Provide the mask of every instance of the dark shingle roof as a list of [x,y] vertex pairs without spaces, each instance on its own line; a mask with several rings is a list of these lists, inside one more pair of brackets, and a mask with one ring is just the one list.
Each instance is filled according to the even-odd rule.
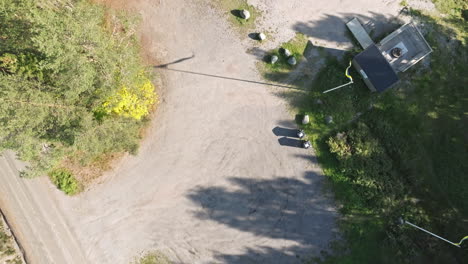
[[377,47],[376,45],[371,45],[365,50],[356,56],[355,55],[354,59],[359,65],[365,73],[372,84],[379,93],[389,88],[399,81],[399,79],[396,73]]

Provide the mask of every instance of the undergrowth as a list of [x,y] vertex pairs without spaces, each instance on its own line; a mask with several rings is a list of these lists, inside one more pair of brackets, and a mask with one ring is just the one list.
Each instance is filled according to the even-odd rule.
[[61,168],[60,169],[56,169],[50,172],[49,176],[51,180],[57,187],[57,188],[61,190],[68,195],[72,195],[76,194],[80,192],[81,188],[80,184],[72,174],[71,172],[65,169]]
[[[468,52],[463,22],[454,17],[436,18],[417,12],[419,16],[432,31],[426,36],[434,51],[430,58],[430,68],[424,68],[421,63],[401,75],[402,81],[396,88],[380,94],[371,93],[362,81],[359,74],[352,70],[351,74],[355,80],[355,84],[324,95],[323,90],[347,82],[343,72],[353,54],[347,54],[343,60],[329,58],[326,67],[320,71],[306,100],[308,104],[301,106],[302,114],[309,114],[311,122],[304,127],[315,148],[316,154],[338,202],[342,205],[339,224],[344,240],[332,242],[332,251],[325,252],[322,259],[316,258],[310,262],[321,263],[461,263],[468,257],[467,244],[460,249],[411,227],[399,225],[397,220],[401,217],[456,242],[468,233],[466,226],[468,215],[468,178],[464,176],[468,170],[467,132],[468,86]],[[326,124],[325,116],[333,116],[334,123]]]
[[172,264],[168,258],[164,255],[161,253],[157,251],[152,251],[154,252],[149,252],[147,253],[137,260],[132,263],[134,264]]
[[[151,82],[152,73],[141,61],[139,46],[136,34],[138,20],[127,13],[110,10],[86,0],[65,0],[52,4],[48,1],[17,0],[3,2],[0,6],[0,96],[0,150],[9,149],[16,151],[20,159],[29,163],[29,169],[21,175],[36,176],[51,173],[57,168],[65,167],[73,172],[79,171],[78,167],[98,173],[102,170],[88,168],[92,166],[102,167],[99,162],[115,153],[136,153],[138,146],[141,132],[156,101],[155,88]],[[57,181],[66,189],[73,184],[73,180],[69,183]],[[80,183],[86,182],[78,176],[85,173],[78,173],[73,175]],[[71,187],[67,192],[74,193],[77,188]]]

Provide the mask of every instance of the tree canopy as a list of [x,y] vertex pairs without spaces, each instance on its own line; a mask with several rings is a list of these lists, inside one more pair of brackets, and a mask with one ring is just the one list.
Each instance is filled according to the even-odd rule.
[[136,151],[138,144],[140,131],[156,99],[150,72],[143,64],[139,55],[139,46],[135,36],[135,19],[127,15],[108,10],[103,7],[84,0],[0,0],[0,84],[0,149],[14,149],[20,158],[30,162],[32,174],[46,173],[59,167],[66,167],[66,160],[86,166],[111,153]]

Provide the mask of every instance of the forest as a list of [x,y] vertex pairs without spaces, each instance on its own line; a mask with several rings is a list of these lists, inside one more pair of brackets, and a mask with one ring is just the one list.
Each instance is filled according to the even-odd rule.
[[28,162],[30,168],[22,173],[28,177],[47,174],[58,187],[68,194],[74,194],[80,191],[86,183],[106,169],[112,160],[126,152],[133,153],[137,151],[142,131],[157,100],[151,74],[141,61],[140,48],[135,34],[138,19],[85,1],[57,1],[1,0],[0,5],[0,107],[0,150],[10,149],[15,151],[20,159]]

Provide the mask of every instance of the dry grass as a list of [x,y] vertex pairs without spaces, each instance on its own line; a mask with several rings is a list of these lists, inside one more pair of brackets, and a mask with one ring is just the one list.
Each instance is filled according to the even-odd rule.
[[111,153],[103,156],[88,165],[84,166],[74,159],[70,158],[66,158],[59,167],[63,167],[72,173],[72,174],[78,181],[83,187],[82,189],[84,190],[94,182],[98,178],[103,175],[103,173],[109,170],[117,164],[127,153]]

